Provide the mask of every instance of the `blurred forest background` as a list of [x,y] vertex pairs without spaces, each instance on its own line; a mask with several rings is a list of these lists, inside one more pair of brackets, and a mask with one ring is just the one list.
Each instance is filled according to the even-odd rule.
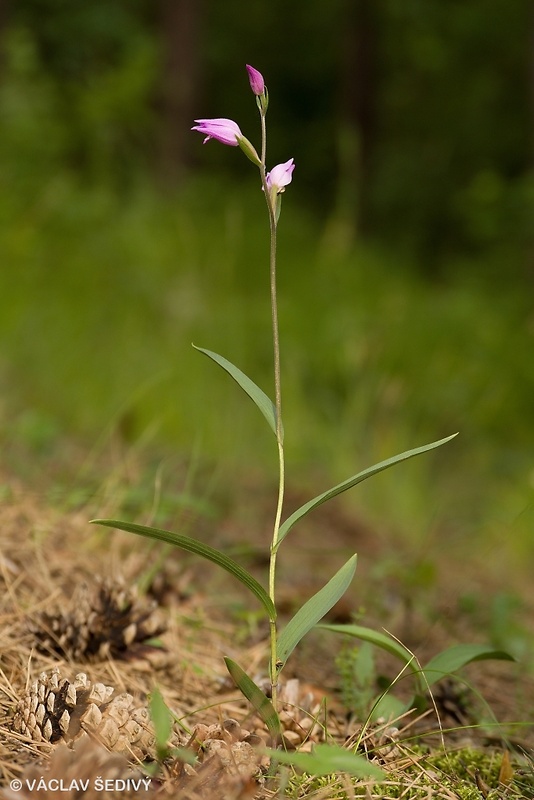
[[271,351],[267,264],[267,219],[256,172],[239,152],[189,132],[195,118],[224,116],[236,120],[249,140],[259,142],[259,124],[244,65],[249,62],[264,74],[270,93],[268,158],[271,165],[295,157],[294,181],[284,199],[279,252],[281,320],[289,482],[326,481],[327,487],[377,460],[459,430],[455,444],[364,485],[354,500],[369,515],[417,540],[446,528],[452,539],[481,536],[491,548],[513,537],[520,560],[531,554],[534,517],[534,2],[530,0],[294,0],[225,0],[0,0],[0,383],[0,427],[5,457],[28,471],[33,458],[56,459],[65,435],[92,444],[120,440],[127,447],[168,449],[186,460],[196,453],[227,481],[229,475],[276,468],[271,438],[255,408],[191,346],[191,341],[224,354],[271,393]]

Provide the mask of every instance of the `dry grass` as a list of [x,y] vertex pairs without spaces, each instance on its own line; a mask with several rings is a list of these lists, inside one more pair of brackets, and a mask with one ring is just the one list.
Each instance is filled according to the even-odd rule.
[[[221,656],[231,655],[257,677],[265,667],[265,641],[261,627],[243,636],[242,627],[218,608],[219,583],[211,587],[176,556],[170,557],[149,589],[166,626],[158,642],[134,641],[119,652],[74,655],[51,638],[37,634],[43,614],[68,616],[79,603],[81,587],[97,588],[102,578],[120,587],[132,587],[145,576],[154,546],[127,534],[104,532],[89,526],[87,509],[75,512],[58,511],[29,492],[11,477],[2,483],[10,489],[0,507],[0,785],[0,798],[26,797],[7,788],[12,780],[41,776],[81,779],[82,773],[93,780],[98,775],[143,775],[141,761],[154,771],[158,759],[153,743],[144,752],[128,746],[120,755],[102,750],[100,730],[86,727],[77,741],[35,742],[15,730],[16,708],[40,674],[59,669],[61,678],[72,683],[83,672],[91,683],[112,687],[114,697],[126,692],[133,697],[132,706],[146,709],[150,692],[157,686],[176,719],[170,744],[195,748],[201,762],[195,773],[172,755],[151,774],[151,792],[183,798],[238,798],[289,796],[303,798],[402,797],[471,797],[456,793],[453,780],[448,789],[411,740],[424,723],[401,722],[401,733],[391,733],[389,725],[367,730],[350,718],[334,698],[322,703],[322,695],[328,695],[332,680],[321,683],[317,663],[305,674],[299,674],[303,661],[296,658],[294,673],[300,680],[285,716],[286,733],[293,745],[309,747],[315,738],[357,743],[388,770],[389,780],[381,786],[356,784],[345,775],[328,781],[287,776],[278,784],[257,778],[261,757],[255,753],[250,763],[247,733],[265,739],[265,731],[227,679]],[[494,671],[500,684],[494,690],[499,693],[506,678],[506,666]],[[116,797],[147,797],[147,790],[132,790]],[[238,732],[230,733],[223,723],[230,718],[238,722]],[[476,775],[474,771],[468,781],[478,792]],[[523,691],[531,697],[532,684],[527,682]],[[436,729],[436,722],[427,719],[424,726]],[[464,730],[464,744],[474,742]],[[521,741],[528,748],[531,744],[527,734]],[[220,755],[207,758],[210,747]],[[220,746],[206,745],[206,740],[221,742]],[[150,600],[141,596],[139,609]],[[82,795],[64,794],[92,798],[89,790]],[[34,796],[48,797],[44,790]]]
[[[105,536],[89,526],[84,513],[65,514],[43,507],[15,483],[11,482],[11,498],[0,507],[2,554],[0,561],[1,598],[0,603],[0,775],[3,783],[19,776],[27,765],[49,757],[50,745],[29,742],[11,729],[15,706],[39,674],[59,668],[61,675],[72,682],[77,673],[86,672],[91,682],[113,687],[115,695],[126,691],[143,703],[155,685],[159,686],[168,705],[187,728],[193,729],[198,722],[213,723],[232,712],[243,716],[242,704],[235,702],[237,694],[224,684],[222,659],[223,645],[232,638],[232,631],[221,619],[211,623],[206,615],[206,603],[201,593],[191,592],[190,598],[177,594],[161,612],[165,618],[166,628],[160,646],[126,650],[121,658],[92,658],[76,661],[67,653],[40,652],[38,640],[31,629],[43,613],[68,612],[81,585],[95,586],[99,576],[132,586],[145,570],[148,546],[139,541],[133,548],[131,537],[120,535]],[[177,568],[177,585],[181,577]]]

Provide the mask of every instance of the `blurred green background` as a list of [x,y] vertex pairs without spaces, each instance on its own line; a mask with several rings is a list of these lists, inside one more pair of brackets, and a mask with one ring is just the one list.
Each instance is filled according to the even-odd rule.
[[364,484],[352,500],[362,514],[418,542],[446,532],[451,541],[481,542],[490,556],[509,542],[522,563],[532,555],[534,511],[534,307],[534,5],[514,0],[447,2],[440,0],[308,0],[304,2],[213,0],[2,0],[0,7],[0,427],[5,459],[16,464],[18,446],[50,463],[68,438],[91,448],[96,441],[198,456],[239,494],[239,477],[254,472],[275,484],[275,455],[271,434],[256,411],[224,375],[191,348],[191,341],[225,355],[272,393],[267,220],[256,171],[238,150],[203,141],[190,129],[195,117],[231,117],[256,144],[260,131],[244,63],[260,68],[269,88],[269,163],[296,158],[294,181],[284,199],[278,247],[284,402],[289,484],[328,486],[380,459],[460,430],[455,443]]

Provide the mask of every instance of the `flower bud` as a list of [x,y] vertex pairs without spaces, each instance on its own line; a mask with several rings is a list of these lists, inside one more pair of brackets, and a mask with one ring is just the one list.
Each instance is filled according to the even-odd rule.
[[252,91],[256,96],[262,96],[265,92],[265,85],[263,77],[261,73],[253,67],[249,65],[245,65],[247,70],[250,84]]

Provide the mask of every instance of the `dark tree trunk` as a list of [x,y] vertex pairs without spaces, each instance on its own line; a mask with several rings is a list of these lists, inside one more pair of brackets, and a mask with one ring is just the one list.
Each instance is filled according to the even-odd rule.
[[530,0],[529,13],[528,48],[529,55],[528,72],[528,97],[530,120],[530,163],[531,169],[534,169],[534,0]]
[[184,174],[190,162],[192,139],[189,133],[198,106],[197,100],[200,89],[201,77],[202,28],[204,4],[203,0],[159,0],[159,26],[163,53],[161,83],[158,104],[161,114],[161,142],[159,171],[165,183],[175,185]]
[[5,65],[5,41],[9,23],[10,1],[8,0],[0,0],[0,81],[3,77]]
[[[528,43],[528,50],[529,54],[528,65],[528,95],[527,99],[529,111],[529,134],[530,142],[529,165],[530,178],[534,181],[534,0],[530,0],[529,8]],[[534,236],[531,235],[528,243],[527,252],[527,271],[530,279],[534,281]]]
[[356,222],[359,233],[368,233],[371,226],[369,197],[373,176],[373,160],[376,136],[377,108],[377,41],[376,0],[348,0],[345,11],[345,40],[342,88],[342,117],[353,142],[350,168],[352,173],[350,179],[356,182]]

